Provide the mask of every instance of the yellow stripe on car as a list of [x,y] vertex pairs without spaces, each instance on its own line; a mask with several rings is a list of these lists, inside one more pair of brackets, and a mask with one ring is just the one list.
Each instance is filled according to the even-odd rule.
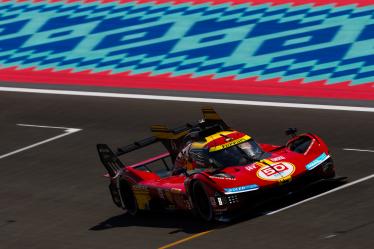
[[231,147],[238,144],[242,143],[251,139],[251,137],[247,135],[244,136],[238,139],[234,140],[231,141],[224,144],[212,147],[209,150],[209,152],[213,152],[221,150],[226,148]]

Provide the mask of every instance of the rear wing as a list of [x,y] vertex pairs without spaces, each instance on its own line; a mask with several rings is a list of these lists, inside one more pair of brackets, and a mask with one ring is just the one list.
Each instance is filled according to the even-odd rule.
[[170,129],[163,125],[155,125],[151,126],[151,130],[154,136],[155,137],[161,142],[168,151],[170,154],[173,164],[174,162],[176,157],[179,152],[183,146],[185,144],[184,139],[190,131],[194,126],[195,125],[187,123],[186,125],[172,129]]
[[227,125],[218,114],[212,107],[204,107],[203,106],[202,111],[204,118],[204,122],[208,124],[215,123],[221,124],[223,129],[227,129],[229,128]]
[[164,125],[152,125],[151,130],[154,136],[161,141],[170,154],[173,162],[178,154],[188,141],[198,140],[222,130],[226,130],[230,129],[213,108],[209,107],[202,107],[202,113],[204,118],[200,121],[192,124],[188,123],[182,126],[176,128],[170,129]]
[[112,178],[116,176],[123,168],[124,166],[122,163],[109,147],[108,145],[104,144],[97,144],[97,148],[100,159],[102,163],[108,172],[109,176]]
[[165,127],[157,126],[152,126],[152,131],[158,136],[154,136],[144,139],[140,140],[130,144],[118,148],[114,151],[106,144],[97,144],[97,150],[101,161],[111,177],[115,177],[124,167],[124,165],[119,158],[121,156],[134,151],[141,149],[158,142],[161,142],[169,152],[173,163],[178,149],[176,141],[178,141],[178,138],[182,138],[185,136],[192,126],[191,124],[187,124],[184,126],[180,127],[170,130]]
[[181,150],[188,140],[198,139],[200,137],[204,137],[219,131],[222,130],[228,130],[230,129],[226,124],[214,110],[212,107],[203,107],[202,111],[204,119],[199,122],[192,124],[188,123],[182,126],[176,128],[170,129],[163,125],[152,125],[151,130],[154,136],[141,140],[135,142],[125,146],[117,148],[114,153],[107,144],[98,144],[97,147],[100,159],[111,177],[115,177],[123,168],[124,166],[118,157],[128,153],[148,146],[157,142],[161,142],[170,154],[173,163],[180,150]]

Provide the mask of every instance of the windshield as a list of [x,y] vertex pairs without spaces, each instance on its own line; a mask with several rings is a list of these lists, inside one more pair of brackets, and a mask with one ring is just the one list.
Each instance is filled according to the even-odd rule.
[[250,140],[224,149],[218,151],[209,153],[209,156],[211,160],[216,166],[221,167],[234,166],[238,166],[247,165],[256,161],[260,160],[264,153],[262,150],[254,140]]

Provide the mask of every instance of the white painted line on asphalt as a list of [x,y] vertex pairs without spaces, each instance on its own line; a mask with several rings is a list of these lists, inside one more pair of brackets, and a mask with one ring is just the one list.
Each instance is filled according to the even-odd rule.
[[59,129],[67,130],[72,129],[76,129],[74,128],[65,127],[55,126],[50,126],[40,125],[24,124],[17,124],[17,126],[29,127],[44,128]]
[[349,187],[354,185],[368,180],[372,178],[374,178],[374,174],[373,174],[357,180],[343,185],[328,191],[312,197],[306,199],[288,206],[282,208],[277,210],[266,213],[266,215],[272,215],[283,211],[302,204],[321,197],[335,192]]
[[291,108],[313,109],[328,110],[348,111],[361,112],[374,112],[374,108],[370,107],[345,106],[333,105],[308,104],[296,103],[273,102],[240,100],[228,99],[207,98],[187,97],[169,96],[153,95],[131,94],[100,92],[79,91],[61,90],[39,89],[22,88],[4,87],[0,87],[0,91],[11,92],[34,93],[63,95],[80,96],[108,97],[113,98],[139,99],[148,100],[173,101],[186,102],[209,103],[242,105],[255,106],[280,107]]
[[40,128],[46,128],[63,129],[64,131],[64,133],[50,138],[31,145],[27,146],[0,156],[0,159],[2,159],[10,156],[36,147],[61,138],[74,133],[81,131],[83,129],[73,128],[64,127],[46,126],[35,125],[25,124],[16,124],[19,126],[37,127]]
[[328,235],[323,238],[328,239],[329,239],[333,238],[337,236],[336,234],[332,234]]
[[369,152],[374,153],[374,150],[360,149],[347,148],[343,148],[343,150],[347,151],[351,151],[364,152]]

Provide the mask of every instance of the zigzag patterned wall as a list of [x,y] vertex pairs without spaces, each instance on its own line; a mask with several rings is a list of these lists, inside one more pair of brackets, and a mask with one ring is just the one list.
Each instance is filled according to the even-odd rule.
[[84,3],[80,2],[68,3],[25,2],[12,1],[0,3],[0,64],[4,68],[32,68],[39,70],[51,68],[55,71],[71,69],[77,72],[89,70],[94,73],[105,72],[109,74],[128,72],[135,74],[150,73],[153,77],[167,73],[173,76],[187,75],[191,77],[211,76],[215,79],[231,76],[234,80],[259,78],[257,80],[279,79],[283,81],[302,79],[304,83],[324,80],[325,85],[349,82],[350,86],[367,84],[372,86],[374,81],[374,5],[363,6],[347,5],[337,7],[333,5],[314,6],[310,4],[294,6],[290,4],[273,5],[269,4],[238,4],[240,5],[202,3],[198,4],[184,3],[177,4],[169,3],[157,4],[152,2],[139,4],[135,2]]

